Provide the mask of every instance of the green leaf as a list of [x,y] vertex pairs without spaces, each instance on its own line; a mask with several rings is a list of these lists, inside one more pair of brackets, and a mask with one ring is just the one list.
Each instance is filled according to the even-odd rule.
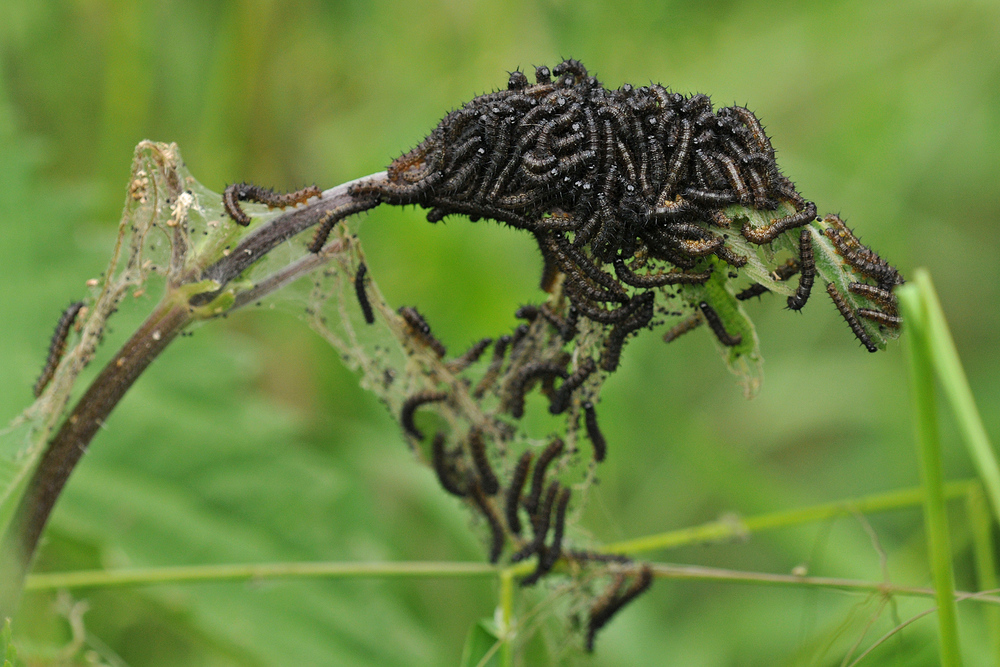
[[723,346],[713,334],[713,337],[728,368],[738,379],[747,398],[753,397],[759,391],[763,377],[763,361],[760,351],[759,340],[754,325],[743,309],[742,304],[735,297],[731,281],[727,278],[728,272],[726,264],[714,257],[710,261],[714,268],[710,279],[702,285],[685,285],[679,292],[692,306],[698,312],[698,304],[704,301],[718,314],[727,332],[731,335],[741,337],[740,343],[734,346]]
[[[854,312],[859,308],[868,308],[872,306],[865,300],[849,291],[848,284],[856,282],[864,283],[868,280],[855,269],[845,262],[824,232],[830,225],[825,221],[817,221],[808,227],[811,234],[817,273],[824,282],[834,284]],[[859,317],[858,321],[869,337],[879,349],[885,349],[887,341],[898,338],[901,330],[882,327],[867,318]]]
[[470,629],[463,650],[460,667],[499,667],[499,653],[498,648],[501,641],[495,629],[492,619],[479,619]]
[[9,618],[5,620],[3,629],[0,633],[0,650],[2,648],[4,660],[3,667],[16,667],[22,664],[17,659],[17,651],[12,641],[11,632],[11,622]]

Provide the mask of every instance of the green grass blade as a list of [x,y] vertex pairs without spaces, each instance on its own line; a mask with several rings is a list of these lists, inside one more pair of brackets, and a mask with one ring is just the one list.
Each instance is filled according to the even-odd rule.
[[[976,579],[979,590],[997,590],[1000,586],[997,574],[995,557],[993,551],[993,523],[988,503],[981,485],[976,485],[970,489],[966,502],[966,509],[973,541],[973,555],[976,572]],[[1000,665],[1000,608],[986,608],[985,617],[989,640],[988,645],[994,657],[994,664]]]
[[897,290],[903,316],[907,324],[906,349],[909,363],[915,427],[921,466],[921,479],[925,490],[924,501],[928,548],[938,608],[938,619],[941,663],[943,667],[958,667],[961,663],[957,625],[957,612],[954,596],[954,576],[951,559],[951,550],[943,488],[943,482],[932,357],[928,332],[928,310],[923,292],[915,285],[907,285]]
[[929,274],[924,270],[916,271],[914,280],[925,305],[928,346],[935,369],[946,397],[958,421],[958,425],[978,473],[982,480],[995,517],[1000,521],[1000,465],[985,430],[939,301]]

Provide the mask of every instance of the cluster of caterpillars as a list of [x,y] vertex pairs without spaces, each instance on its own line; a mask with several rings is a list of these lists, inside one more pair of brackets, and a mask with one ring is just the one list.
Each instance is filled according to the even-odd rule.
[[[434,221],[450,214],[492,219],[534,233],[546,263],[542,286],[551,289],[555,276],[562,276],[562,288],[579,315],[608,326],[608,342],[598,364],[608,372],[618,367],[622,343],[634,332],[650,325],[654,315],[654,292],[668,286],[705,282],[709,277],[708,254],[738,268],[748,261],[727,241],[735,232],[756,245],[768,244],[785,232],[815,220],[816,206],[803,198],[778,168],[771,143],[755,115],[741,106],[714,110],[707,95],[682,96],[657,85],[606,90],[579,61],[567,60],[553,69],[537,67],[533,86],[522,72],[512,72],[506,89],[478,97],[448,115],[422,143],[390,165],[387,178],[354,185],[353,196],[393,204],[417,204],[430,209],[428,219]],[[726,210],[733,205],[777,211],[768,225],[757,227],[747,223],[734,232]],[[781,205],[792,213],[777,214]]]
[[[522,72],[512,72],[506,89],[478,97],[447,115],[421,144],[389,165],[386,178],[359,182],[350,191],[356,203],[328,213],[309,248],[318,252],[339,218],[380,203],[429,207],[428,220],[436,221],[450,214],[492,219],[534,233],[545,260],[544,286],[549,290],[556,275],[563,275],[563,289],[578,314],[609,326],[608,344],[598,364],[608,372],[617,368],[622,343],[634,332],[650,325],[654,312],[652,291],[671,285],[703,282],[710,277],[704,257],[714,254],[736,268],[747,261],[727,243],[732,222],[724,210],[735,204],[769,211],[786,204],[794,213],[776,216],[763,228],[745,224],[736,232],[755,244],[767,244],[786,231],[813,221],[816,207],[804,199],[778,168],[771,143],[755,115],[741,106],[714,110],[707,95],[682,96],[657,85],[606,90],[577,60],[568,60],[553,69],[537,67],[533,86]],[[282,207],[318,194],[314,188],[283,196],[242,183],[226,189],[226,210],[241,225],[249,219],[238,207],[242,199]],[[645,270],[652,261],[667,264],[667,270]]]
[[[472,391],[473,398],[482,399],[489,390],[495,392],[500,398],[499,411],[519,420],[524,415],[526,394],[536,385],[541,383],[542,393],[549,398],[549,412],[554,415],[565,413],[576,397],[583,411],[586,431],[593,446],[593,459],[599,463],[605,459],[607,448],[606,441],[598,425],[595,408],[590,400],[577,398],[585,382],[598,368],[592,357],[582,357],[574,370],[570,372],[571,356],[564,353],[549,361],[537,361],[530,357],[532,351],[521,349],[530,327],[523,323],[510,334],[495,339],[485,338],[475,343],[461,356],[442,362],[451,373],[460,373],[476,362],[492,344],[494,352],[484,373]],[[446,348],[433,334],[429,325],[415,308],[403,305],[398,311],[408,330],[410,343],[429,352],[442,361],[447,353]],[[448,400],[448,392],[429,390],[415,393],[405,400],[400,411],[399,420],[406,434],[419,441],[425,436],[415,424],[415,413],[422,405]],[[555,315],[544,306],[523,306],[517,314],[532,321],[543,313],[547,322],[558,329],[567,327],[566,320]]]
[[[389,165],[387,176],[360,182],[351,187],[352,203],[326,213],[309,248],[318,253],[336,221],[382,203],[424,206],[432,222],[451,214],[492,219],[533,233],[545,260],[542,286],[551,291],[558,276],[575,314],[609,326],[606,345],[598,364],[605,371],[616,369],[622,346],[631,334],[653,323],[654,292],[668,286],[705,282],[711,273],[705,258],[711,254],[737,269],[748,261],[728,241],[734,232],[753,244],[767,245],[786,232],[816,220],[816,205],[804,199],[778,167],[771,143],[758,118],[743,106],[714,109],[708,96],[676,94],[657,84],[608,90],[577,60],[566,60],[554,68],[536,67],[534,85],[519,71],[511,72],[506,90],[480,95],[447,115],[424,141]],[[320,193],[315,186],[285,195],[241,182],[226,189],[224,201],[228,214],[241,225],[250,221],[238,202],[251,201],[278,208],[302,202]],[[875,280],[878,289],[889,293],[899,275],[850,234],[833,239],[847,262]],[[858,316],[888,327],[899,325],[884,293],[872,300],[879,308],[852,310],[835,288],[826,289],[860,341],[870,350],[876,347],[856,322]],[[810,241],[803,229],[794,273],[800,272],[799,287],[787,305],[799,311],[809,298],[815,274]],[[739,338],[727,334],[708,304],[695,304],[694,314],[666,339],[706,321],[724,345],[738,345]],[[747,221],[735,232],[728,210],[735,205],[775,213],[769,223],[758,227]],[[765,290],[759,286],[740,295],[743,299]]]
[[[514,467],[507,484],[503,485],[495,471],[487,451],[486,434],[474,426],[456,447],[448,448],[446,433],[438,431],[432,439],[431,450],[432,466],[443,489],[453,495],[470,500],[488,523],[491,535],[489,562],[497,562],[508,540],[516,546],[510,562],[516,562],[538,555],[538,564],[534,573],[522,580],[524,586],[532,585],[552,568],[562,555],[562,544],[571,491],[549,475],[552,464],[564,453],[563,439],[556,438],[536,457],[532,451],[525,451]],[[411,397],[403,408],[405,413],[429,402],[447,400],[446,393],[422,392]],[[526,515],[532,530],[532,538],[523,537],[522,511]],[[413,429],[412,416],[403,415],[404,427]],[[409,435],[424,437],[420,431],[408,431]],[[546,545],[551,528],[552,539]]]
[[[490,562],[497,562],[508,539],[516,545],[509,562],[515,563],[537,556],[535,570],[521,580],[521,586],[532,586],[551,571],[560,558],[582,565],[591,562],[614,562],[621,568],[606,591],[594,601],[590,607],[585,644],[588,651],[593,651],[595,635],[616,613],[650,586],[654,575],[648,566],[636,564],[626,557],[564,548],[566,518],[572,491],[549,474],[553,464],[564,453],[563,439],[555,438],[536,456],[531,450],[523,452],[512,471],[507,485],[503,486],[489,461],[482,433],[473,428],[464,442],[474,466],[463,468],[463,452],[447,449],[445,433],[437,432],[432,441],[433,467],[443,488],[455,496],[469,499],[485,519],[491,532]],[[526,525],[531,527],[531,536],[526,535]]]
[[[493,429],[473,426],[453,444],[445,431],[437,430],[430,439],[430,463],[443,490],[466,501],[481,516],[489,530],[488,560],[497,563],[509,543],[511,564],[535,558],[535,569],[521,580],[521,586],[533,586],[561,560],[577,564],[613,561],[619,569],[607,592],[593,603],[588,623],[587,648],[592,650],[595,633],[619,610],[651,584],[651,572],[627,558],[565,548],[567,515],[573,491],[558,479],[559,464],[568,454],[563,438],[553,437],[545,448],[524,450],[509,469],[500,469],[489,454],[506,448],[492,438],[507,439],[503,421],[492,421]],[[574,400],[578,402],[585,431],[593,446],[593,458],[596,463],[605,459],[607,448],[592,401],[582,400],[575,394],[596,368],[593,358],[585,358],[572,373],[567,370],[568,358],[547,362],[520,359],[520,348],[529,337],[530,325],[522,324],[510,335],[478,341],[459,357],[445,361],[446,352],[423,317],[412,307],[401,307],[398,313],[405,324],[414,353],[421,350],[439,360],[453,373],[468,369],[493,344],[494,352],[480,381],[472,389],[473,396],[481,399],[488,390],[500,396],[499,411],[519,418],[524,409],[524,395],[531,383],[540,381],[550,401],[549,412],[562,414]],[[452,401],[449,391],[430,389],[411,394],[403,403],[398,418],[408,438],[417,447],[427,439],[427,433],[416,424],[421,407]],[[558,334],[567,330],[567,318],[559,317],[546,305],[521,307],[518,316]]]
[[[902,275],[874,251],[863,244],[837,215],[829,214],[822,219],[823,233],[843,261],[854,273],[875,283],[849,281],[846,288],[853,295],[870,303],[871,307],[854,308],[834,283],[827,283],[826,290],[832,301],[857,338],[869,352],[876,352],[878,348],[858,319],[863,317],[884,329],[898,330],[902,323],[898,310],[897,298],[893,292],[895,287],[904,283]],[[810,231],[804,228],[800,235],[800,260],[789,260],[772,273],[772,278],[778,281],[786,280],[802,271],[797,292],[788,298],[788,309],[800,310],[809,295],[816,276],[816,269]],[[745,300],[769,292],[763,285],[755,284],[736,295],[737,300]],[[678,331],[674,337],[685,331]]]
[[[498,338],[481,340],[459,357],[445,361],[446,351],[415,307],[398,310],[412,345],[428,352],[454,374],[468,369],[493,345],[493,356],[471,393],[477,401],[490,392],[500,397],[499,412],[519,420],[525,412],[525,396],[537,385],[548,399],[550,413],[582,416],[596,463],[604,460],[607,448],[590,395],[582,390],[596,371],[611,372],[618,367],[623,346],[633,333],[652,326],[658,294],[710,281],[714,265],[729,265],[731,278],[748,262],[733,241],[734,237],[762,247],[799,228],[797,254],[772,272],[776,281],[800,278],[786,306],[799,311],[808,302],[817,274],[811,230],[818,211],[779,170],[771,143],[756,115],[740,106],[715,109],[706,95],[683,96],[656,85],[607,90],[577,60],[567,60],[553,69],[537,67],[533,85],[521,71],[511,72],[506,89],[483,95],[448,114],[423,142],[391,163],[385,174],[352,185],[352,202],[324,213],[308,249],[319,253],[338,220],[381,204],[423,206],[431,223],[453,214],[494,220],[533,234],[544,259],[542,288],[565,297],[569,304],[558,314],[547,305],[521,307],[516,316],[529,322]],[[509,540],[514,546],[511,561],[537,557],[537,568],[521,582],[531,586],[562,558],[581,562],[613,558],[563,548],[566,517],[572,493],[549,473],[565,446],[557,437],[539,455],[525,451],[503,481],[490,462],[490,436],[474,426],[453,446],[443,431],[433,434],[430,460],[443,488],[474,506],[491,528],[490,561],[497,562]],[[903,281],[898,272],[858,240],[837,216],[827,216],[823,231],[845,263],[866,281],[848,283],[849,292],[873,306],[855,309],[832,283],[825,288],[856,336],[871,352],[877,349],[858,317],[892,329],[901,325],[892,289]],[[565,348],[576,336],[580,317],[605,327],[598,357],[566,353],[526,358],[520,347],[531,326],[544,321]],[[650,569],[624,568],[591,609],[586,646],[613,614],[651,585]],[[249,224],[241,200],[279,207],[302,203],[320,192],[315,187],[284,195],[242,183],[228,187],[223,199],[226,211],[238,224]],[[724,346],[740,346],[742,336],[730,333],[710,302],[694,300],[691,316],[666,333],[667,342],[705,322]],[[403,402],[398,419],[408,437],[419,444],[426,438],[414,419],[421,406],[453,400],[446,390],[417,391]],[[366,323],[376,321],[366,290],[367,266],[359,265],[353,285]],[[773,213],[766,225],[735,224],[740,208]],[[742,301],[769,291],[756,283],[735,296]]]
[[878,349],[859,322],[858,317],[867,319],[884,328],[898,329],[901,325],[896,297],[893,293],[893,289],[904,282],[902,276],[875,252],[863,245],[838,216],[832,214],[824,217],[823,222],[827,225],[823,233],[832,243],[837,252],[848,265],[864,278],[873,281],[875,285],[865,282],[852,282],[847,285],[849,293],[867,300],[877,307],[853,309],[833,283],[827,284],[827,292],[855,335],[871,353]]

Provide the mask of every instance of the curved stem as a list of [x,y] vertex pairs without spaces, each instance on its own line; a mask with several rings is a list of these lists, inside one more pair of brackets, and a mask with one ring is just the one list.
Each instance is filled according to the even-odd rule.
[[[46,448],[15,511],[10,524],[0,539],[0,618],[13,616],[42,532],[56,501],[75,467],[105,420],[139,376],[181,331],[197,316],[194,308],[211,302],[225,285],[280,244],[323,220],[338,220],[379,205],[378,199],[355,200],[350,193],[351,186],[360,180],[375,181],[386,178],[385,171],[328,189],[314,202],[276,217],[248,234],[232,252],[207,268],[197,280],[214,280],[220,287],[213,292],[201,293],[189,299],[186,292],[177,285],[93,381]],[[274,275],[250,296],[256,297],[278,288],[317,264],[328,260],[331,249],[308,256],[285,271]]]
[[109,362],[91,384],[47,446],[16,509],[10,525],[0,541],[0,617],[12,616],[44,526],[67,480],[94,437],[112,411],[135,381],[152,362],[192,320],[191,308],[175,299],[165,299]]

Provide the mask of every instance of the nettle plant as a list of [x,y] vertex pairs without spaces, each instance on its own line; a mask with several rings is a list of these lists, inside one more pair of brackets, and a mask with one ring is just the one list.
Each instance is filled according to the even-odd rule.
[[[307,286],[306,318],[396,418],[417,462],[432,467],[444,491],[461,499],[475,517],[489,562],[498,564],[505,601],[495,634],[509,657],[512,583],[527,587],[544,581],[559,592],[587,651],[611,616],[648,588],[663,568],[631,559],[627,548],[603,548],[577,529],[585,499],[615,434],[601,434],[596,409],[604,382],[618,367],[624,345],[644,330],[664,328],[667,343],[705,323],[727,364],[751,397],[761,385],[761,360],[757,334],[744,308],[747,299],[770,292],[784,296],[793,311],[806,305],[817,278],[863,347],[874,352],[898,335],[900,322],[894,290],[904,280],[835,215],[817,218],[817,210],[780,171],[769,139],[755,115],[743,107],[713,108],[708,96],[682,96],[657,85],[606,90],[578,61],[568,60],[553,69],[537,68],[534,84],[515,70],[505,90],[483,95],[447,115],[424,141],[379,173],[321,192],[317,187],[282,195],[248,184],[231,185],[222,196],[205,188],[187,172],[176,145],[142,142],[137,149],[115,252],[102,281],[60,318],[44,373],[36,386],[37,400],[7,434],[19,438],[18,451],[3,461],[0,515],[4,577],[0,613],[12,614],[49,513],[69,475],[108,414],[152,360],[187,326],[252,305],[293,283]],[[388,304],[367,269],[354,215],[382,204],[419,205],[432,223],[450,215],[492,220],[532,233],[545,260],[540,303],[520,307],[514,331],[492,332],[469,349],[450,355],[415,306]],[[64,417],[73,382],[92,357],[108,320],[126,293],[140,289],[156,274],[166,279],[163,300]],[[559,433],[533,434],[522,422],[529,393],[541,393],[551,414],[565,417]]]

